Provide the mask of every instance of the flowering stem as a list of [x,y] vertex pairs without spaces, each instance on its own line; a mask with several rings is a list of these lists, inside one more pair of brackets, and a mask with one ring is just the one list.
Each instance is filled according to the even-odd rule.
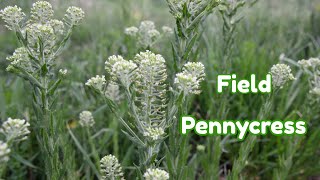
[[[240,175],[242,171],[245,167],[248,157],[254,147],[257,137],[256,135],[249,134],[244,142],[241,144],[239,152],[239,157],[234,161],[232,171],[228,179],[237,180],[238,178],[242,176]],[[273,93],[269,95],[267,100],[266,100],[264,104],[260,110],[258,117],[258,121],[259,120],[267,119],[272,109],[272,104],[274,96],[276,93],[277,92],[273,92]]]

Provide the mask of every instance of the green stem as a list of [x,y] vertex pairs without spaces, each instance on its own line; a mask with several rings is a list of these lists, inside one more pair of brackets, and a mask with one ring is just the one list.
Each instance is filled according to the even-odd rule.
[[97,169],[99,170],[100,166],[100,162],[99,153],[97,151],[95,144],[92,140],[92,135],[91,137],[90,129],[88,128],[86,128],[86,134],[91,150],[91,152],[94,158]]

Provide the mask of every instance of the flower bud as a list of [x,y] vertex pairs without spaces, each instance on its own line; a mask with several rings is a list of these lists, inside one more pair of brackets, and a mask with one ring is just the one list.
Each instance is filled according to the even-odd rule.
[[125,34],[131,36],[135,37],[137,34],[139,30],[137,27],[131,26],[133,27],[129,27],[125,29]]
[[151,128],[147,128],[143,135],[146,137],[148,137],[154,141],[162,139],[165,134],[164,129],[160,127],[149,127]]
[[65,15],[66,20],[68,20],[68,21],[72,27],[74,25],[79,25],[82,20],[84,17],[84,13],[82,9],[77,7],[72,6],[68,8]]
[[105,76],[102,76],[96,75],[96,77],[93,77],[87,81],[85,85],[90,86],[95,89],[99,91],[100,92],[102,92],[104,88],[104,86],[106,83],[106,81]]
[[146,180],[167,180],[169,179],[169,175],[166,171],[158,169],[159,168],[153,169],[149,169],[151,168],[147,169],[143,176],[145,179]]
[[94,119],[91,112],[89,111],[82,111],[79,116],[80,122],[79,120],[79,124],[83,127],[92,127],[95,123]]
[[46,24],[53,16],[54,11],[53,10],[52,6],[49,2],[45,1],[39,1],[34,3],[31,9],[31,21],[34,23]]
[[270,72],[272,76],[272,83],[274,87],[282,88],[284,85],[290,81],[295,79],[292,73],[291,74],[291,69],[288,65],[284,64],[275,64],[277,65],[273,65]]

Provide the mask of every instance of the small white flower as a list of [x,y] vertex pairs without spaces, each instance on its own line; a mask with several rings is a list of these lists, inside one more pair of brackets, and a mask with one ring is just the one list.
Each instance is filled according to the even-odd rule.
[[320,87],[314,87],[310,92],[310,93],[320,97]]
[[59,72],[60,75],[65,76],[68,72],[68,70],[66,69],[60,69]]
[[0,140],[0,164],[5,163],[9,160],[9,153],[11,152],[10,149],[6,143]]
[[292,73],[291,74],[291,69],[288,65],[284,64],[275,64],[277,65],[273,65],[270,71],[270,72],[272,76],[272,83],[274,87],[282,88],[286,83],[290,81],[295,79]]
[[163,33],[167,35],[170,35],[174,33],[172,28],[167,26],[163,26],[162,29]]
[[137,27],[131,26],[133,27],[129,27],[125,29],[125,34],[131,36],[136,36],[139,30]]
[[204,152],[206,147],[203,145],[197,145],[196,149],[198,150],[196,151]]
[[67,19],[71,26],[75,25],[79,25],[81,21],[84,17],[84,13],[85,14],[82,9],[77,7],[72,6],[68,8],[66,12],[65,17]]
[[174,82],[177,86],[177,88],[184,92],[186,94],[199,94],[201,93],[200,86],[201,81],[205,80],[204,79],[205,74],[204,70],[205,68],[203,64],[199,62],[189,62],[184,65],[183,70],[181,73],[176,74],[176,77]]
[[112,55],[112,57],[111,55],[105,63],[105,68],[110,74],[112,70],[112,67],[116,62],[125,61],[125,60],[122,56],[118,55]]
[[165,171],[157,168],[155,169],[149,169],[151,168],[147,169],[143,176],[144,176],[145,180],[168,180],[169,178],[169,174]]
[[154,141],[159,140],[165,135],[164,129],[160,127],[150,127],[152,128],[147,128],[143,135],[150,138]]
[[80,119],[79,124],[83,127],[92,127],[95,123],[92,113],[89,111],[82,111],[79,116]]
[[95,89],[101,92],[103,91],[104,87],[105,83],[106,85],[106,80],[104,75],[101,76],[97,75],[95,76],[97,77],[93,77],[86,82],[85,85],[90,86]]
[[46,24],[53,16],[54,12],[52,6],[49,2],[45,1],[39,1],[35,3],[34,3],[31,9],[31,18],[33,23],[37,23]]
[[4,134],[8,142],[13,141],[21,141],[27,139],[27,137],[30,132],[27,128],[31,125],[23,119],[14,119],[8,118],[2,125],[2,126],[0,129],[0,133]]
[[25,15],[22,11],[20,7],[14,6],[9,6],[4,9],[0,11],[0,15],[5,22],[6,23],[6,27],[10,30],[17,31],[19,29],[20,25],[19,25],[22,20],[24,19]]
[[199,88],[200,88],[200,83],[197,79],[197,78],[188,73],[183,72],[181,73],[176,74],[176,79],[175,77],[174,83],[178,86],[176,87],[185,93],[183,94],[200,94],[201,92]]
[[100,163],[102,178],[104,180],[111,179],[122,178],[123,176],[122,168],[118,160],[115,156],[110,154],[106,156],[101,159]]
[[136,77],[136,73],[135,68],[136,70],[137,66],[134,62],[130,60],[131,61],[122,60],[124,61],[118,61],[112,66],[111,75],[114,80],[119,80],[122,85],[126,87],[128,87],[135,81]]
[[205,71],[204,73],[205,68],[203,64],[199,62],[189,62],[185,64],[183,68],[183,71],[190,74],[195,77],[200,81],[202,81],[205,75]]

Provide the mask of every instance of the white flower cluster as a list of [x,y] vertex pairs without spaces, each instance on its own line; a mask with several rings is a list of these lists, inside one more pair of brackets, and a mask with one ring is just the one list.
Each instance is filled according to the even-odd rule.
[[120,93],[120,89],[119,85],[118,85],[114,83],[109,83],[106,88],[105,95],[107,97],[113,101],[117,103],[121,103],[120,102],[122,99],[123,98],[121,94]]
[[105,83],[106,85],[106,80],[104,75],[101,76],[97,75],[95,76],[97,77],[93,77],[88,80],[85,84],[86,85],[91,87],[95,89],[100,92],[102,92],[104,89]]
[[155,169],[149,169],[151,168],[147,169],[143,176],[144,176],[145,180],[168,180],[169,178],[169,174],[165,171],[157,168]]
[[318,58],[311,58],[307,60],[302,60],[298,61],[298,65],[299,64],[303,67],[307,69],[311,69],[318,68],[320,67],[320,59]]
[[107,61],[105,62],[106,68],[106,69],[110,74],[112,78],[112,80],[116,82],[119,81],[123,86],[128,88],[136,79],[137,75],[135,69],[136,71],[137,66],[133,61],[129,60],[129,61],[124,59],[122,56],[114,56],[116,55],[109,57]]
[[[106,82],[103,75],[102,81],[99,76],[90,79],[86,84],[100,90],[100,92],[104,92],[105,96],[114,101],[121,97],[119,94],[119,86],[126,88],[126,91],[135,91],[135,95],[134,103],[132,105],[136,112],[136,124],[141,134],[150,137],[151,140],[156,140],[160,139],[160,136],[164,135],[164,128],[166,117],[165,109],[167,106],[167,101],[166,97],[167,88],[166,79],[167,81],[166,63],[164,58],[159,54],[155,54],[147,50],[136,55],[133,60],[126,60],[121,56],[114,55],[109,57],[105,64],[105,69],[110,75],[111,81],[107,87],[105,87]],[[132,89],[130,85],[134,85]]]
[[109,179],[115,179],[119,178],[123,179],[123,175],[122,168],[118,160],[115,156],[110,154],[106,156],[101,159],[100,164],[101,169],[102,179],[106,180]]
[[307,60],[302,60],[298,61],[298,65],[299,64],[306,70],[310,71],[311,72],[310,76],[311,78],[310,82],[312,83],[310,84],[311,88],[310,93],[317,96],[318,97],[320,97],[320,59],[318,58],[311,58]]
[[33,23],[37,23],[46,24],[53,16],[54,12],[52,6],[49,2],[45,1],[38,1],[33,4],[31,10],[31,20]]
[[27,48],[21,47],[16,49],[12,56],[7,57],[7,60],[11,62],[11,65],[15,65],[13,66],[21,68],[28,72],[32,72],[33,70],[33,68],[30,61],[29,55],[26,49]]
[[41,24],[36,23],[28,25],[26,29],[28,42],[30,45],[30,46],[35,48],[36,50],[39,46],[40,47],[39,41],[40,39],[42,44],[43,42],[44,47],[48,49],[52,48],[53,47],[55,43],[56,37],[54,33],[54,29],[50,25],[46,24]]
[[170,35],[174,33],[173,29],[172,28],[167,26],[163,26],[162,29],[163,33],[166,35]]
[[283,88],[284,85],[290,81],[294,80],[295,79],[292,73],[291,74],[291,69],[288,65],[284,64],[275,64],[277,65],[273,65],[270,71],[270,72],[272,76],[272,83],[274,87],[279,88]]
[[202,63],[198,62],[189,62],[184,65],[183,70],[181,73],[176,74],[176,78],[175,78],[174,82],[177,86],[177,88],[184,92],[185,95],[190,94],[200,94],[201,92],[200,88],[200,84],[204,79],[205,74],[204,71],[204,66]]
[[136,36],[139,30],[137,27],[133,26],[131,27],[125,28],[125,34],[131,36]]
[[82,111],[79,116],[80,122],[79,120],[79,124],[83,127],[92,127],[95,123],[92,113],[89,111]]
[[81,8],[75,7],[73,6],[68,8],[65,16],[66,20],[70,23],[71,26],[78,25],[84,17],[85,14]]
[[0,164],[5,163],[9,160],[9,154],[11,151],[7,144],[7,143],[4,142],[0,140]]
[[48,24],[49,25],[53,28],[55,34],[60,35],[62,35],[64,32],[64,27],[65,29],[64,24],[62,21],[54,19],[53,19],[49,21]]
[[[134,26],[126,28],[125,29],[125,34],[129,36],[136,37],[138,45],[144,48],[150,47],[161,37],[161,33],[157,30],[153,21],[142,21],[140,24],[139,28],[138,28]],[[163,26],[162,28],[164,35],[169,35],[173,34],[173,29],[167,26]]]
[[[27,71],[28,72],[41,72],[40,68],[41,68],[45,62],[48,66],[52,65],[53,60],[58,53],[57,51],[61,50],[61,46],[65,43],[65,39],[68,39],[73,26],[78,25],[82,19],[84,15],[83,11],[79,8],[74,7],[70,7],[67,11],[65,22],[59,20],[53,19],[54,13],[52,6],[48,1],[38,1],[33,4],[31,10],[31,15],[29,20],[24,21],[25,15],[19,7],[15,6],[9,6],[0,11],[0,15],[5,22],[7,27],[11,30],[16,32],[16,33],[23,42],[24,49],[20,48],[16,50],[12,57],[7,58],[11,62],[7,70],[15,72]],[[69,26],[67,30],[65,23]]]
[[26,120],[20,119],[16,119],[8,118],[2,125],[2,126],[0,129],[0,133],[4,134],[7,142],[16,141],[21,141],[26,139],[30,132],[28,128],[30,125]]
[[165,134],[164,129],[160,127],[156,127],[154,128],[147,128],[145,133],[143,135],[146,137],[150,138],[154,141],[155,141],[159,140],[163,138]]
[[17,31],[19,29],[21,21],[25,18],[25,14],[23,13],[21,8],[16,6],[9,6],[0,11],[0,17],[2,17],[6,24],[6,27],[10,30]]

